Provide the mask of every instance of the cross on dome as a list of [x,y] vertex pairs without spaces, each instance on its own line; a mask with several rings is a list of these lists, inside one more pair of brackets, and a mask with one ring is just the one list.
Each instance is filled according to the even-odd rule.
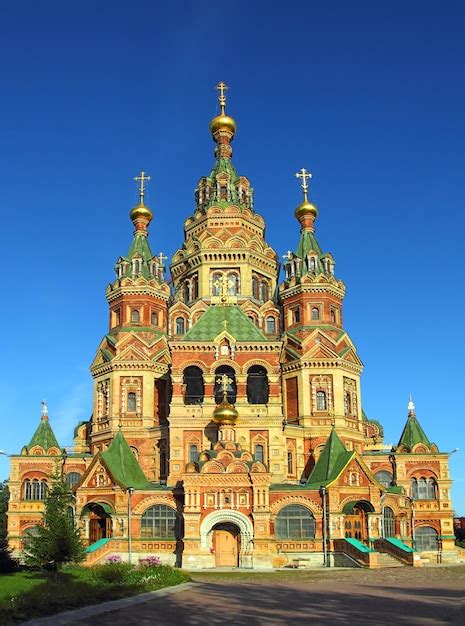
[[301,186],[303,190],[304,200],[305,201],[309,200],[308,199],[308,190],[309,186],[306,180],[310,180],[312,178],[312,174],[309,172],[304,168],[302,168],[302,169],[294,175],[298,178],[301,178]]
[[221,114],[224,115],[225,111],[226,101],[226,97],[225,92],[229,89],[227,85],[223,82],[222,81],[217,84],[216,88],[218,92],[218,99],[220,106],[221,110]]
[[139,183],[139,189],[140,203],[143,204],[144,202],[144,197],[146,189],[145,183],[150,181],[152,177],[148,175],[143,171],[140,172],[139,176],[134,177],[134,180]]

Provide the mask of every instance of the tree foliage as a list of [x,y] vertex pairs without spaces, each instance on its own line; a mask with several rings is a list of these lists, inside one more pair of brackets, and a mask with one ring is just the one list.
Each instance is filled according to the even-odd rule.
[[17,561],[12,558],[8,545],[7,534],[7,516],[9,497],[9,490],[6,482],[2,482],[0,485],[0,573],[5,573],[13,571],[17,565]]
[[35,535],[31,536],[25,549],[25,560],[28,565],[37,566],[56,572],[63,565],[70,562],[78,563],[85,558],[85,550],[78,530],[75,526],[72,512],[74,503],[74,497],[68,485],[63,478],[58,468],[51,477],[49,490],[45,503],[45,511],[43,521],[43,525],[37,526]]

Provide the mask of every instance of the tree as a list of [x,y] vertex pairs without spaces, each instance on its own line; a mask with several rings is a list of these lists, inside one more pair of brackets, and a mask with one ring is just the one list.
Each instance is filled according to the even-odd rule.
[[64,563],[83,561],[85,554],[85,550],[80,537],[79,531],[75,526],[72,512],[73,510],[74,497],[68,485],[63,478],[58,468],[51,477],[49,491],[46,498],[43,525],[37,526],[35,535],[29,538],[25,553],[25,560],[28,565],[37,566],[50,570],[56,573]]
[[7,534],[7,514],[9,498],[9,490],[6,482],[2,482],[0,485],[0,573],[5,573],[13,571],[17,565],[17,561],[12,558],[8,545]]

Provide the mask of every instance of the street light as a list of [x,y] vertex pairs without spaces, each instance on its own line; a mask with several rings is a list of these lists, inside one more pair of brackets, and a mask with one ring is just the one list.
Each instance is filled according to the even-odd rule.
[[131,564],[132,550],[132,546],[131,523],[131,497],[134,491],[133,487],[127,487],[128,499],[128,563]]
[[327,491],[325,486],[321,486],[319,491],[322,499],[323,509],[323,522],[322,526],[323,536],[323,546],[324,566],[329,567],[328,561],[327,546],[327,526],[326,495]]

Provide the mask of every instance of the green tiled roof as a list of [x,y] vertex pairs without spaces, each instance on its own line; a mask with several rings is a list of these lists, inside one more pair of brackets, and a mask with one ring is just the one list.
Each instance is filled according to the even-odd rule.
[[264,334],[258,329],[239,307],[235,305],[223,306],[219,305],[215,306],[212,305],[183,337],[183,341],[212,341],[220,334],[225,331],[225,327],[224,322],[227,322],[226,332],[235,338],[236,341],[268,341]]
[[407,421],[400,438],[398,446],[404,446],[410,450],[419,443],[422,443],[431,448],[431,444],[429,440],[418,421],[415,415],[408,415]]
[[306,230],[301,233],[301,235],[296,253],[296,255],[304,261],[305,270],[308,271],[307,262],[307,254],[312,251],[318,252],[317,253],[320,258],[317,261],[316,273],[319,273],[323,271],[323,266],[320,259],[323,255],[322,251],[313,233]]
[[326,486],[335,480],[354,455],[355,453],[347,450],[338,436],[333,426],[331,433],[319,458],[308,479],[307,484],[310,488],[316,489],[320,486]]
[[[126,257],[121,257],[126,261],[131,262],[134,255],[140,255],[141,259],[141,271],[140,275],[149,280],[152,276],[150,269],[149,263],[153,257],[153,255],[146,235],[139,232],[136,232],[127,255]],[[131,275],[132,271],[131,265],[128,265],[125,272],[127,276]]]
[[102,459],[113,477],[121,486],[126,488],[131,487],[135,489],[151,489],[152,486],[147,479],[121,431],[119,431],[116,435],[108,449],[100,454]]
[[27,447],[30,449],[35,446],[41,446],[46,452],[49,448],[54,447],[59,448],[59,445],[48,420],[45,416],[43,416],[39,425],[33,436],[30,441]]

